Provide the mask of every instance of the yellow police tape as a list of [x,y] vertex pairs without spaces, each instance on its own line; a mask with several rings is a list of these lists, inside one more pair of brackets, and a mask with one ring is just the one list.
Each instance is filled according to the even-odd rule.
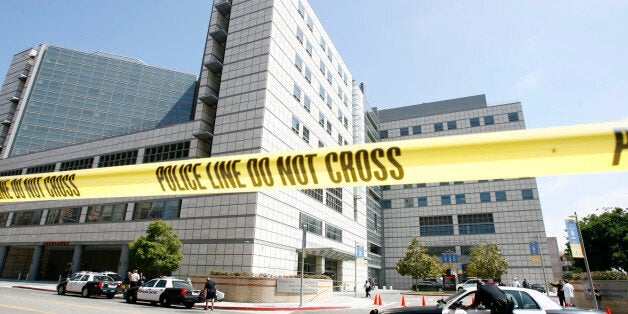
[[450,181],[459,181],[586,173],[628,171],[628,156],[622,156],[628,149],[628,120],[622,122],[477,134],[386,142],[298,151],[183,160],[115,167],[16,176],[0,178],[0,202],[14,202],[122,197],[183,195],[250,192],[274,189],[303,189],[405,184]]

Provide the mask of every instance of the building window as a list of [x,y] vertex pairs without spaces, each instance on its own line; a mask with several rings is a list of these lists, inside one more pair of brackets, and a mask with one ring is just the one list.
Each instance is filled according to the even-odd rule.
[[448,121],[447,124],[447,128],[448,130],[452,130],[457,129],[457,122],[455,121]]
[[343,119],[343,113],[339,107],[337,111],[337,112],[338,119],[341,123]]
[[330,85],[332,84],[332,76],[331,71],[327,71],[327,80]]
[[326,223],[325,228],[325,237],[334,240],[338,242],[342,242],[342,231],[341,229]]
[[312,53],[313,47],[310,41],[308,39],[306,42],[306,51],[311,57],[312,55]]
[[76,208],[67,208],[49,209],[46,219],[46,225],[55,224],[59,224],[78,223],[81,211],[80,207]]
[[444,205],[449,205],[453,204],[451,202],[451,196],[449,195],[444,195],[442,196],[441,197],[441,204]]
[[339,135],[338,133],[338,145],[342,145],[343,143],[343,138],[340,133]]
[[338,212],[342,213],[342,188],[328,188],[330,189],[325,189],[326,193],[326,200],[325,204],[330,208]]
[[320,44],[323,50],[326,51],[327,47],[326,48],[326,43],[325,39],[321,36],[320,40]]
[[454,181],[454,185],[461,185],[465,183],[462,181]]
[[488,234],[495,233],[495,230],[493,218],[493,214],[489,213],[479,214],[458,215],[458,224],[459,234]]
[[388,130],[380,130],[380,138],[383,139],[388,138]]
[[414,198],[405,198],[404,201],[404,205],[406,208],[410,208],[414,206],[413,199]]
[[301,88],[295,83],[293,87],[293,95],[300,103],[301,95]]
[[427,197],[419,197],[418,200],[418,206],[420,207],[424,207],[428,206],[427,199]]
[[514,122],[519,121],[519,117],[518,112],[511,112],[513,113],[508,113],[508,118],[509,122]]
[[319,124],[324,127],[325,123],[325,117],[320,111],[319,113]]
[[299,134],[300,130],[300,122],[294,115],[292,118],[292,130],[297,134]]
[[321,72],[322,72],[324,76],[326,72],[326,67],[324,62],[321,58],[320,62],[319,66],[320,66],[319,68]]
[[441,131],[443,131],[444,130],[443,125],[443,123],[434,123],[434,129],[436,132]]
[[14,169],[16,170],[11,170],[0,172],[0,177],[13,176],[21,175],[22,173],[22,169]]
[[304,100],[303,105],[305,109],[309,112],[310,112],[311,106],[311,99],[306,95],[304,95]]
[[534,199],[533,190],[531,189],[523,189],[525,190],[521,190],[522,198],[522,199],[527,200],[529,200]]
[[348,105],[348,99],[347,95],[343,95],[343,101],[345,105]]
[[329,95],[327,95],[327,102],[326,100],[327,105],[331,110],[333,103],[332,97]]
[[417,186],[415,187],[419,188],[423,188],[427,186],[426,183],[420,183],[415,185]]
[[87,223],[104,222],[109,222],[124,221],[126,213],[127,205],[126,203],[122,204],[117,204],[101,205],[89,206],[88,208],[86,221]]
[[505,201],[507,200],[506,193],[505,191],[499,191],[495,192],[495,197],[496,201]]
[[494,124],[494,118],[491,114],[490,116],[484,116],[484,124],[486,125],[490,125]]
[[412,129],[412,134],[420,134],[422,133],[421,126],[419,125],[417,126],[413,126]]
[[491,202],[491,194],[488,192],[481,192],[480,195],[480,201],[483,202]]
[[302,58],[297,54],[295,54],[295,66],[299,69],[299,73],[302,70],[303,64]]
[[451,215],[447,216],[439,216],[419,217],[420,227],[420,235],[423,236],[453,235],[453,219]]
[[129,165],[136,164],[137,160],[138,150],[129,151],[121,152],[100,156],[98,164],[98,168],[116,166]]
[[33,167],[27,168],[26,174],[34,174],[43,173],[54,172],[55,168],[56,165],[53,163],[51,164],[41,165]]
[[332,131],[332,126],[330,121],[328,119],[326,122],[326,129],[327,133],[331,135]]
[[143,159],[143,163],[160,162],[160,161],[173,160],[187,158],[189,155],[190,141],[185,141],[187,142],[182,142],[165,145],[157,146],[146,148],[144,154]]
[[311,83],[312,78],[312,74],[310,68],[306,66],[305,69],[304,76],[306,80],[310,83]]
[[480,126],[480,119],[476,117],[477,118],[471,118],[470,121],[470,125],[471,127],[475,127]]
[[309,29],[312,30],[313,30],[313,25],[314,23],[312,17],[308,15],[307,21],[306,23]]
[[332,61],[333,55],[332,50],[330,49],[328,49],[327,54],[329,61]]
[[308,128],[304,126],[303,129],[302,136],[303,140],[307,143],[309,143],[309,141],[310,133]]
[[298,3],[298,12],[303,18],[305,14],[305,8],[302,2],[300,0]]
[[303,39],[304,35],[302,30],[298,25],[296,31],[296,36],[299,41],[299,42],[303,43]]
[[348,128],[348,119],[345,117],[343,117],[343,124],[345,128]]
[[389,185],[383,185],[385,186],[381,186],[381,190],[384,191],[386,191],[391,190],[391,186]]
[[318,140],[318,147],[320,148],[325,147],[324,143],[320,140]]
[[80,159],[69,161],[61,162],[60,166],[59,171],[65,171],[74,170],[87,169],[92,168],[94,159],[93,157],[89,157],[89,158]]
[[384,209],[388,209],[392,208],[391,200],[389,199],[382,199],[381,202],[381,207]]
[[456,204],[466,204],[466,199],[465,194],[455,194]]
[[405,136],[409,135],[409,131],[408,127],[403,127],[401,128],[400,129],[400,136]]
[[14,212],[13,217],[11,221],[11,226],[22,226],[35,225],[39,225],[42,215],[42,210],[34,210],[32,211],[22,211]]
[[0,228],[2,228],[6,227],[8,221],[9,215],[9,213],[7,212],[2,212],[4,213],[0,213]]
[[159,201],[136,203],[134,209],[133,216],[133,220],[141,220],[166,219],[179,218],[180,214],[181,204],[181,199],[174,199],[176,200]]
[[307,227],[307,232],[310,232],[318,235],[322,235],[322,221],[310,216],[303,213],[300,213],[300,220],[299,229],[301,229],[305,224]]
[[322,203],[323,201],[323,190],[321,189],[309,189],[305,190],[300,190],[301,192],[314,199]]
[[442,186],[449,186],[449,182],[440,182],[439,185]]
[[411,189],[413,188],[413,184],[404,184],[403,187],[405,189]]
[[323,86],[321,84],[319,87],[319,95],[321,98],[321,99],[325,100],[326,91],[325,90]]

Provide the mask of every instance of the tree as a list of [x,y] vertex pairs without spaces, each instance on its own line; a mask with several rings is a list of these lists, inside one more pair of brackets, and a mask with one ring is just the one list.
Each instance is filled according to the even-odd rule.
[[[592,214],[582,219],[578,224],[581,231],[586,253],[591,271],[600,271],[609,270],[610,267],[628,269],[628,211],[621,208],[614,208],[613,210],[604,212],[600,215]],[[584,260],[579,258],[574,260],[574,266],[584,269]]]
[[488,245],[484,243],[481,243],[471,249],[471,255],[470,262],[466,271],[467,275],[488,279],[494,279],[501,278],[502,275],[508,273],[507,269],[509,264],[501,255],[501,250],[497,244],[492,244]]
[[158,275],[165,274],[169,274],[173,271],[178,269],[182,266],[183,255],[181,251],[182,244],[178,237],[178,235],[172,232],[172,227],[168,226],[163,220],[158,220],[150,223],[148,227],[146,236],[140,236],[137,240],[133,241],[129,244],[129,250],[131,258],[136,262],[138,268],[146,272],[157,272]]
[[429,278],[440,277],[443,273],[446,266],[440,262],[438,258],[427,254],[427,249],[419,242],[418,237],[414,237],[407,249],[408,250],[404,258],[400,259],[395,266],[395,269],[400,275],[405,276],[409,275],[416,281],[422,278]]

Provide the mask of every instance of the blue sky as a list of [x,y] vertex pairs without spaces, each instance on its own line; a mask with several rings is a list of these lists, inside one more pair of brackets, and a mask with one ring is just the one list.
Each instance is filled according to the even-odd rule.
[[[310,0],[311,4],[356,80],[366,83],[366,96],[373,107],[388,108],[486,93],[489,104],[497,104],[514,100],[522,103],[527,128],[536,128],[613,121],[628,118],[628,36],[628,1],[522,1]],[[0,75],[4,75],[14,54],[45,42],[86,52],[102,51],[138,58],[151,65],[195,74],[199,72],[212,1],[126,0],[91,1],[83,0],[33,1],[3,0],[0,5]],[[548,236],[559,236],[559,243],[564,242],[564,218],[574,212],[583,217],[599,208],[614,206],[628,208],[628,173],[623,173],[538,177],[539,192]]]

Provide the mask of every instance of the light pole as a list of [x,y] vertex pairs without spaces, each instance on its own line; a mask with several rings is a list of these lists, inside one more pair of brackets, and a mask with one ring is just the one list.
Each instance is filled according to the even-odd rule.
[[598,303],[594,293],[594,288],[592,279],[586,253],[584,240],[581,231],[580,227],[579,227],[577,214],[578,213],[574,212],[575,221],[575,225],[578,232],[578,234],[582,248],[582,251],[584,259],[585,266],[589,281],[591,292],[591,296],[593,300],[594,307],[596,310],[599,309]]
[[542,256],[541,244],[538,235],[536,235],[536,239],[539,246],[539,257],[543,275],[544,279],[544,284],[546,292],[546,293],[549,297],[549,287],[547,284],[547,279]]
[[303,303],[303,288],[304,272],[305,272],[304,268],[304,264],[306,252],[306,240],[307,224],[303,224],[302,229],[302,246],[301,263],[301,267],[300,288],[300,302],[299,306],[302,307]]

